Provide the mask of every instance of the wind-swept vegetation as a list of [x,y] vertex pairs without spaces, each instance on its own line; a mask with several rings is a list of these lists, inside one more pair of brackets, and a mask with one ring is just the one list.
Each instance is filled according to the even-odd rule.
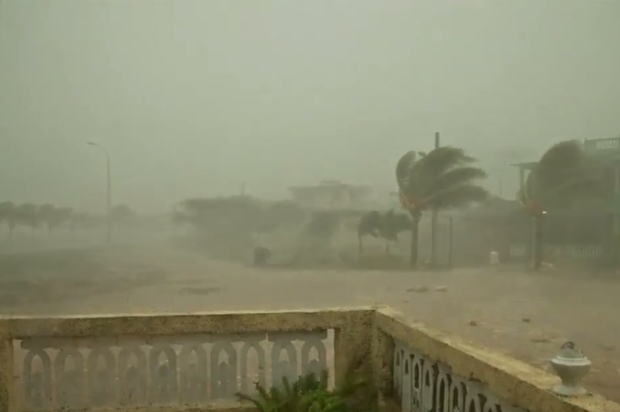
[[548,212],[571,210],[578,201],[588,198],[601,198],[603,194],[601,170],[596,164],[585,152],[578,141],[564,141],[554,145],[545,152],[538,163],[530,172],[523,187],[518,194],[518,199],[521,204],[531,215],[533,219],[533,235],[534,243],[532,261],[532,269],[539,269],[543,260],[543,219]]
[[[46,230],[51,237],[57,230],[79,231],[89,231],[101,229],[106,224],[107,216],[103,215],[77,211],[70,207],[64,206],[57,206],[48,202],[39,205],[29,202],[17,204],[11,201],[2,201],[0,205],[0,227],[4,226],[7,230],[7,240],[11,241],[16,230],[22,227],[33,234],[42,229]],[[112,223],[119,227],[129,227],[139,222],[139,215],[127,205],[120,204],[113,207],[111,211]]]
[[192,238],[186,238],[185,244],[217,257],[238,261],[246,261],[252,250],[261,249],[261,255],[273,255],[265,250],[277,247],[281,265],[311,264],[314,259],[315,263],[333,259],[332,241],[342,226],[342,222],[349,219],[357,218],[361,212],[357,211],[335,209],[331,210],[312,210],[295,201],[287,200],[273,202],[265,201],[248,196],[231,196],[214,198],[197,198],[187,199],[178,204],[171,216],[173,222],[193,229]]
[[486,171],[474,166],[476,160],[465,153],[463,149],[448,146],[437,148],[428,153],[409,151],[400,158],[396,166],[396,180],[399,188],[401,204],[412,216],[412,230],[410,264],[411,268],[416,268],[418,264],[418,246],[419,224],[424,212],[429,211],[464,207],[472,203],[484,201],[488,194],[487,190],[478,184],[478,181],[486,177]]
[[261,238],[272,235],[282,229],[300,228],[307,219],[309,213],[293,201],[266,202],[250,196],[230,196],[213,198],[192,198],[184,200],[177,205],[172,213],[171,220],[178,225],[189,226],[193,231],[193,238],[190,242],[192,246],[203,250],[217,257],[235,260],[243,260],[247,250],[261,245]]

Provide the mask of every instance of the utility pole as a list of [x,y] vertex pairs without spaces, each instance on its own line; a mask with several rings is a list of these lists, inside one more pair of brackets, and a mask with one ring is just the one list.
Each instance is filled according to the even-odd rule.
[[[438,212],[436,209],[432,209],[431,228],[431,268],[437,268],[437,242],[438,238],[437,234]],[[440,146],[440,136],[439,132],[435,132],[435,149],[438,149]]]
[[106,158],[106,165],[107,187],[107,194],[106,192],[107,202],[107,242],[111,244],[112,232],[112,207],[111,192],[111,188],[110,157],[108,151],[104,147],[97,143],[92,142],[88,142],[88,145],[98,147],[102,151]]

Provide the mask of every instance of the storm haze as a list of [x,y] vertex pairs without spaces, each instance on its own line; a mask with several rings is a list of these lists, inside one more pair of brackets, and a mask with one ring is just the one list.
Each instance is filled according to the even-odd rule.
[[559,140],[610,137],[620,135],[620,2],[612,0],[444,1],[433,0],[265,1],[196,0],[168,1],[3,0],[0,6],[0,200],[48,202],[101,212],[105,205],[105,159],[85,142],[100,142],[111,154],[114,203],[127,203],[141,211],[162,212],[184,197],[238,194],[243,181],[248,194],[269,198],[285,197],[287,186],[333,179],[388,188],[395,187],[394,166],[399,156],[408,149],[425,150],[432,148],[434,131],[442,132],[442,144],[460,146],[483,161],[492,189],[500,179],[508,197],[517,189],[516,172],[506,164],[522,160],[534,160],[551,144]]

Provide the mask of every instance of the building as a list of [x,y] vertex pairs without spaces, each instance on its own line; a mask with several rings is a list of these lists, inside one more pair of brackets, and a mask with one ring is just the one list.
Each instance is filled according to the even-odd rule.
[[308,207],[320,209],[365,209],[372,201],[373,190],[370,186],[360,185],[348,184],[335,180],[323,180],[318,185],[289,187],[289,190],[294,200]]

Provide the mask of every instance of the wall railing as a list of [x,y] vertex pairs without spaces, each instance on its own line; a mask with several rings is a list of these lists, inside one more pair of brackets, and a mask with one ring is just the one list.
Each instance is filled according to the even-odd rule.
[[327,369],[336,386],[344,380],[355,359],[355,373],[363,375],[373,383],[382,407],[394,407],[403,411],[459,411],[478,412],[537,411],[620,411],[620,406],[595,395],[559,397],[551,389],[560,382],[558,377],[487,349],[477,347],[408,319],[388,308],[361,307],[295,311],[39,318],[20,317],[0,318],[0,411],[84,411],[88,410],[151,411],[239,410],[246,407],[236,402],[236,392],[252,393],[255,381],[267,386],[281,383],[284,376],[293,381],[298,376]]

